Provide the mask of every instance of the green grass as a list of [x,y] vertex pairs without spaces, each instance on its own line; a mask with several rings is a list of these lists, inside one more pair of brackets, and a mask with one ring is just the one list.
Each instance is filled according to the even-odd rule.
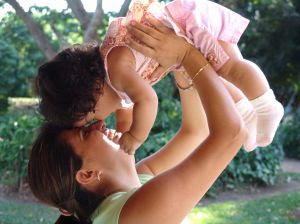
[[291,212],[297,208],[300,208],[300,191],[296,192],[284,193],[278,196],[273,197],[247,201],[241,202],[237,202],[217,203],[204,207],[195,208],[189,216],[193,224],[300,224],[300,220],[296,220],[292,217]]
[[57,211],[52,208],[43,205],[32,203],[23,203],[4,200],[0,200],[0,224],[53,224],[57,218],[59,214]]
[[[215,203],[205,207],[198,207],[193,209],[188,218],[192,220],[192,224],[300,224],[300,220],[296,221],[291,215],[291,212],[297,208],[300,208],[300,191],[296,192],[284,193],[274,197],[240,202]],[[46,224],[53,224],[59,214],[52,208],[37,204],[31,203],[25,203],[5,201],[0,200],[0,224],[37,224],[41,223]]]

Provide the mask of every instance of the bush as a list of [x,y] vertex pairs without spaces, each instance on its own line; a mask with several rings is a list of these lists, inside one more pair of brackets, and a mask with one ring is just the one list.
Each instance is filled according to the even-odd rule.
[[274,139],[272,144],[264,148],[260,148],[260,147],[249,153],[244,150],[240,150],[240,151],[234,159],[225,170],[215,183],[209,194],[213,195],[215,191],[221,188],[226,189],[233,189],[239,186],[247,184],[258,185],[263,186],[275,184],[276,176],[280,173],[281,169],[281,164],[284,158],[284,153],[282,145],[280,141],[279,134]]
[[32,112],[27,114],[17,113],[15,113],[4,115],[0,117],[0,163],[1,170],[0,171],[0,181],[5,184],[9,186],[18,188],[21,180],[26,175],[27,171],[28,156],[30,147],[35,136],[36,129],[40,126],[41,122],[41,118]]
[[300,109],[299,109],[291,115],[285,119],[279,130],[279,134],[283,148],[287,157],[296,159],[300,160],[300,138],[299,134],[300,126]]

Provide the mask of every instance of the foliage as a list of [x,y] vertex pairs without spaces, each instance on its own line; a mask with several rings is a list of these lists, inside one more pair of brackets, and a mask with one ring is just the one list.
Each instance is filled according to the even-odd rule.
[[29,149],[35,135],[36,130],[41,123],[41,118],[33,113],[24,114],[19,112],[10,114],[4,115],[0,117],[0,135],[1,139],[0,144],[0,181],[8,185],[17,187],[23,177],[26,175],[27,171],[28,155]]
[[253,151],[249,153],[244,150],[241,150],[227,167],[211,188],[208,193],[209,196],[213,196],[222,189],[234,189],[247,184],[258,185],[263,185],[264,186],[269,185],[273,185],[276,183],[276,179],[278,175],[281,171],[281,163],[283,162],[284,154],[281,142],[278,136],[274,139],[272,144],[264,148],[258,148]]
[[281,171],[281,164],[283,160],[284,155],[281,143],[279,142],[279,138],[275,138],[272,144],[264,148],[258,148],[251,153],[241,150],[235,158],[229,165],[225,171],[219,179],[225,187],[229,188],[233,188],[237,183],[254,183],[266,185],[273,185],[275,182],[277,174]]
[[60,46],[60,40],[54,31],[57,30],[62,36],[66,42],[66,44],[73,44],[82,42],[83,32],[78,21],[74,17],[71,13],[70,9],[66,9],[59,12],[50,8],[46,6],[43,7],[33,6],[29,8],[29,14],[33,17],[36,22],[41,25],[44,31],[52,42],[52,43],[57,49],[66,47],[68,46]]
[[6,98],[10,96],[28,96],[32,95],[31,84],[31,80],[36,71],[37,66],[43,58],[42,53],[38,49],[33,39],[25,26],[21,20],[13,13],[9,13],[6,17],[3,18],[0,24],[0,55],[1,59],[0,66],[0,97]]
[[[38,48],[33,38],[24,24],[22,20],[17,17],[15,13],[10,12],[2,18],[0,25],[0,55],[1,59],[0,66],[0,96],[4,103],[6,97],[13,96],[32,96],[32,79],[36,73],[38,67],[45,59],[42,53]],[[35,21],[41,25],[44,31],[55,47],[58,50],[68,46],[69,44],[82,43],[83,36],[83,32],[78,21],[74,18],[69,9],[64,10],[60,12],[53,10],[48,7],[40,7],[34,6],[30,8],[28,13],[33,17]],[[110,14],[104,14],[102,25],[99,29],[98,32],[102,39],[104,38]],[[54,29],[61,34],[61,39],[55,34]],[[62,45],[62,38],[65,45]]]
[[300,139],[299,135],[300,125],[300,110],[299,108],[296,112],[286,118],[283,123],[279,130],[279,132],[284,151],[285,151],[286,156],[291,158],[298,159],[300,160]]

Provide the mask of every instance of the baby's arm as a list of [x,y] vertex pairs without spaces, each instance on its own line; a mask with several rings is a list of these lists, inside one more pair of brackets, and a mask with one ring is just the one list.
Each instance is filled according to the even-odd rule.
[[132,124],[132,120],[133,108],[129,108],[127,109],[119,109],[115,112],[116,118],[116,131],[119,132],[123,133],[129,130]]
[[108,72],[112,83],[115,88],[126,93],[130,97],[134,104],[132,119],[132,124],[128,132],[125,132],[120,140],[120,144],[126,152],[133,154],[136,149],[146,140],[155,120],[157,111],[158,100],[155,92],[152,87],[139,76],[135,70],[135,60],[133,55],[129,49],[125,47],[117,47],[111,51],[108,56]]

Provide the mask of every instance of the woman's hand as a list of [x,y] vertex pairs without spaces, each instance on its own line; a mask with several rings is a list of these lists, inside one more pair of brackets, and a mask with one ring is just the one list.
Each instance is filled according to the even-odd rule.
[[[128,45],[145,55],[154,59],[159,62],[162,67],[166,70],[172,66],[181,64],[186,54],[187,54],[193,45],[188,44],[184,38],[177,36],[173,30],[166,27],[158,20],[153,17],[149,16],[147,18],[148,21],[154,28],[149,27],[137,22],[133,21],[128,26],[128,30],[130,34],[139,40],[144,43],[144,45],[136,42],[132,38],[128,37],[126,41]],[[162,70],[162,68],[158,68]]]

